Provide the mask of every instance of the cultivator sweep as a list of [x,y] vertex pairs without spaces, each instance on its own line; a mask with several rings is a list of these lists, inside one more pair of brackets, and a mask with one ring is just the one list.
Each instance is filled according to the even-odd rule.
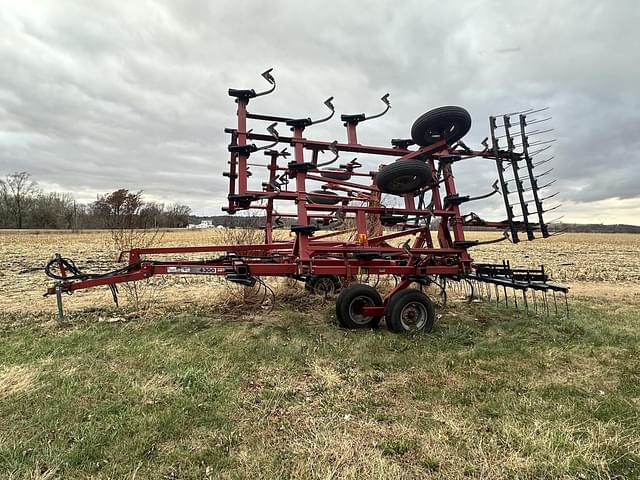
[[[549,314],[548,292],[566,294],[569,287],[550,282],[542,266],[540,270],[512,269],[508,262],[499,265],[475,264],[468,251],[475,246],[499,241],[544,238],[551,235],[543,214],[558,207],[546,208],[543,203],[556,195],[541,193],[554,182],[539,184],[551,171],[538,172],[551,158],[537,159],[548,150],[552,141],[540,136],[551,131],[537,126],[549,118],[539,117],[545,109],[518,112],[489,118],[490,135],[476,151],[462,141],[472,125],[468,111],[456,106],[439,107],[420,116],[411,127],[411,138],[392,139],[389,146],[370,146],[358,142],[357,131],[360,124],[387,114],[391,106],[388,93],[381,98],[384,110],[375,114],[344,114],[339,117],[346,130],[346,142],[313,140],[306,135],[313,126],[334,118],[333,97],[323,102],[328,112],[321,118],[279,116],[248,111],[250,101],[273,92],[277,83],[269,70],[261,74],[270,86],[260,93],[252,89],[230,89],[228,93],[237,103],[237,126],[224,130],[230,137],[228,169],[223,174],[229,181],[228,204],[223,208],[229,215],[256,209],[264,220],[264,244],[137,248],[121,253],[120,260],[127,256],[127,267],[103,274],[84,274],[69,260],[56,255],[47,267],[47,273],[57,281],[46,293],[57,295],[60,316],[62,312],[61,294],[107,284],[117,300],[116,284],[162,275],[217,275],[243,285],[265,284],[260,277],[279,276],[303,281],[309,291],[329,293],[341,290],[336,303],[336,317],[341,326],[348,328],[373,327],[384,317],[391,331],[430,330],[435,320],[434,303],[422,292],[424,286],[434,284],[443,290],[470,286],[470,293],[496,291],[502,288],[505,301],[507,287],[523,294],[523,307],[529,312],[527,293],[543,295],[542,310]],[[489,193],[474,196],[458,194],[452,169],[462,162],[473,160],[496,163],[498,176]],[[488,222],[472,212],[461,214],[462,205],[495,195],[503,196],[507,219]],[[362,276],[394,276],[396,285],[383,298],[373,286],[353,281]],[[469,240],[465,235],[465,227],[482,227],[502,230],[502,236],[490,241]],[[284,241],[274,239],[274,230],[289,225],[292,239]],[[205,258],[196,261],[175,259],[182,254],[200,254]],[[292,132],[285,137],[278,130],[282,124]],[[266,173],[257,180],[251,177],[260,169]],[[255,126],[266,121],[264,132]]]

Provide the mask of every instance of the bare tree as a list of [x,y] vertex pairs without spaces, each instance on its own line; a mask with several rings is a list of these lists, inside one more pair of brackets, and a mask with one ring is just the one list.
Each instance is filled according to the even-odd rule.
[[28,172],[17,172],[0,179],[0,228],[38,228],[61,229],[105,228],[115,232],[114,241],[121,244],[153,243],[157,238],[149,232],[163,228],[187,227],[191,213],[190,206],[174,204],[166,208],[164,204],[156,202],[146,202],[142,200],[142,192],[131,192],[125,189],[120,189],[108,194],[98,196],[96,201],[88,204],[78,203],[71,194],[58,192],[42,192]]
[[73,227],[74,207],[74,201],[72,196],[67,193],[50,192],[37,195],[33,199],[29,214],[23,223],[29,228],[50,228],[54,229],[65,228],[69,229]]
[[10,228],[11,210],[11,203],[9,191],[8,187],[6,183],[0,180],[0,227],[5,228]]
[[22,229],[25,212],[34,196],[39,192],[36,181],[31,180],[31,175],[27,172],[17,172],[13,174],[7,175],[6,180],[0,180],[0,190],[3,202],[6,206],[10,215],[15,219],[15,224],[18,229]]
[[[111,233],[111,243],[109,247],[119,251],[127,251],[137,247],[143,248],[152,246],[161,241],[163,235],[158,228],[145,223],[145,218],[141,214],[145,205],[142,196],[142,191],[130,192],[126,189],[120,189],[97,198],[92,207],[93,211],[104,217],[105,222]],[[123,284],[125,291],[137,310],[149,306],[155,293],[155,288],[147,282],[146,285],[136,282]]]
[[188,205],[174,204],[169,207],[166,213],[168,224],[169,227],[176,228],[182,228],[186,227],[189,223],[189,218],[191,214],[191,209]]

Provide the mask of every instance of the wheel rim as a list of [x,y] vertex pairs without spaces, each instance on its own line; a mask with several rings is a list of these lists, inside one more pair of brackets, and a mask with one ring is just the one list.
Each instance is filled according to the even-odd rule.
[[401,309],[400,316],[400,320],[403,327],[406,331],[417,330],[422,330],[425,326],[428,320],[428,312],[426,307],[420,302],[410,302]]
[[447,125],[437,128],[429,130],[425,133],[425,138],[434,143],[438,141],[443,138],[447,139],[451,137],[455,134],[457,129],[455,124],[450,124],[452,125]]
[[349,316],[353,322],[359,325],[363,325],[369,323],[373,317],[369,316],[365,316],[361,313],[363,308],[369,306],[374,306],[374,302],[371,298],[364,296],[358,296],[351,301],[349,305]]
[[436,123],[436,122],[424,131],[423,139],[431,143],[435,143],[442,139],[446,140],[457,137],[461,128],[453,119],[447,119]]

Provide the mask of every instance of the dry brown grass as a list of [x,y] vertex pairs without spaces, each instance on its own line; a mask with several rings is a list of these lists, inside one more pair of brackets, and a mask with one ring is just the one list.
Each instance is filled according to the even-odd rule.
[[0,400],[4,399],[10,396],[24,394],[29,392],[36,388],[36,378],[38,371],[36,368],[24,365],[18,366],[10,366],[0,368]]

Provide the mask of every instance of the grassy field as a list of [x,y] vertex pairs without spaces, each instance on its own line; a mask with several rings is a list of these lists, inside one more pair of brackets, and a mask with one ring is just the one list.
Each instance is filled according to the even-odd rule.
[[[632,236],[561,237],[521,246],[491,245],[474,255],[485,260],[506,257],[551,264],[555,274],[581,286],[571,300],[571,318],[535,316],[485,303],[468,304],[453,294],[432,334],[394,335],[385,329],[351,332],[335,327],[332,299],[310,299],[301,289],[291,289],[274,311],[221,306],[216,296],[221,286],[214,280],[175,280],[158,284],[162,306],[141,316],[112,308],[104,291],[75,295],[66,302],[70,313],[66,325],[54,321],[52,300],[40,300],[30,289],[47,286],[36,268],[52,249],[90,260],[89,265],[108,267],[110,251],[100,235],[35,236],[22,240],[0,236],[3,257],[13,265],[1,279],[11,301],[5,300],[0,326],[0,478],[206,479],[221,478],[497,478],[640,479],[640,343],[636,256],[617,264],[617,273],[604,272],[608,251],[638,252],[640,240]],[[202,242],[205,232],[187,238],[166,234],[165,243]],[[600,267],[600,277],[580,281]]]

